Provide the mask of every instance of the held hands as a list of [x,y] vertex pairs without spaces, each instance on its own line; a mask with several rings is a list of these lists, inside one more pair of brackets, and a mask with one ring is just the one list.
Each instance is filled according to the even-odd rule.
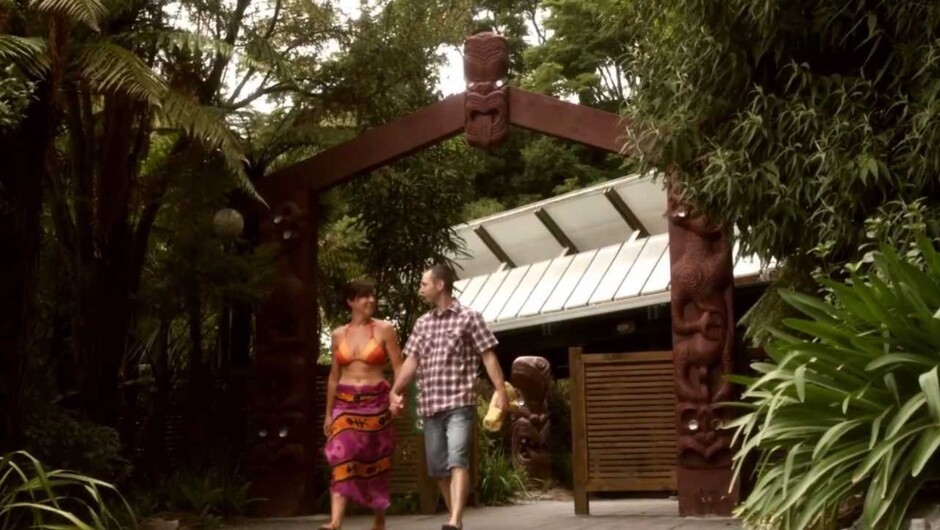
[[402,411],[404,407],[404,398],[403,393],[392,391],[390,394],[390,405],[389,407],[392,415],[397,417]]

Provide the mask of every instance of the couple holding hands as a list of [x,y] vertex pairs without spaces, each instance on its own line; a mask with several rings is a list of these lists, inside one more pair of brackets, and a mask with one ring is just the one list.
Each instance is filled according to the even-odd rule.
[[[392,418],[403,410],[405,399],[404,390],[416,375],[421,391],[417,412],[422,416],[428,473],[437,479],[449,512],[449,519],[441,530],[460,530],[470,483],[468,471],[476,404],[474,390],[480,359],[497,391],[496,404],[503,412],[510,409],[500,365],[493,349],[498,342],[478,311],[461,305],[453,296],[454,271],[446,265],[435,265],[423,273],[419,293],[432,308],[418,320],[402,352],[395,328],[389,322],[372,319],[376,306],[375,285],[359,280],[351,282],[344,293],[351,312],[350,323],[332,331],[333,361],[328,383],[324,431],[327,438],[325,453],[331,469],[331,521],[319,530],[340,530],[347,502],[351,501],[375,510],[373,530],[385,530],[385,510],[389,507],[389,479],[395,442]],[[394,374],[394,383],[390,385],[383,374],[390,361]]]

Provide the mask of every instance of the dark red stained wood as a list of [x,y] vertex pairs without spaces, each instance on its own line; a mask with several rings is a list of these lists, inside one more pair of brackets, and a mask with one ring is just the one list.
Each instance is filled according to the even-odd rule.
[[273,186],[307,187],[312,190],[321,191],[340,184],[353,178],[384,166],[461,133],[464,127],[464,94],[460,93],[444,99],[407,116],[364,132],[352,140],[328,149],[310,158],[289,166],[266,177],[262,188]]
[[551,136],[576,142],[610,152],[630,155],[632,150],[624,148],[624,134],[628,125],[624,119],[615,114],[515,88],[510,88],[510,123],[516,126]]

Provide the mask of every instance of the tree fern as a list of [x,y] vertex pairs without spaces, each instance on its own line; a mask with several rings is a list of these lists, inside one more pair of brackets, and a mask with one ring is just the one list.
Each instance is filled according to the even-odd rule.
[[108,13],[107,8],[98,0],[34,0],[30,6],[38,11],[48,13],[60,15],[66,18],[86,25],[96,31],[100,31],[99,24]]
[[102,92],[110,92],[123,93],[156,106],[160,105],[161,98],[166,92],[166,86],[156,73],[133,52],[116,44],[105,42],[97,42],[80,47],[76,60],[76,65],[93,87]]
[[0,61],[13,63],[26,73],[35,77],[41,77],[49,70],[49,61],[47,53],[47,47],[45,39],[39,38],[29,38],[10,35],[0,35]]
[[201,105],[194,99],[172,91],[168,91],[163,95],[159,117],[162,126],[182,130],[188,135],[202,142],[209,151],[216,149],[225,161],[226,165],[232,172],[239,187],[257,200],[262,200],[245,172],[244,163],[245,159],[235,136],[225,122],[221,110]]

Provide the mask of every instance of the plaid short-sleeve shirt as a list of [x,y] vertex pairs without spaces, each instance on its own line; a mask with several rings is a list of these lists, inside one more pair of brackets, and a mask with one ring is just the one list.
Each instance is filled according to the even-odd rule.
[[405,356],[415,356],[418,361],[418,383],[421,390],[418,413],[423,416],[430,416],[445,411],[474,404],[474,386],[482,353],[496,346],[498,342],[491,330],[487,327],[480,313],[470,308],[462,306],[455,300],[451,306],[443,311],[435,309],[420,317],[404,348]]

